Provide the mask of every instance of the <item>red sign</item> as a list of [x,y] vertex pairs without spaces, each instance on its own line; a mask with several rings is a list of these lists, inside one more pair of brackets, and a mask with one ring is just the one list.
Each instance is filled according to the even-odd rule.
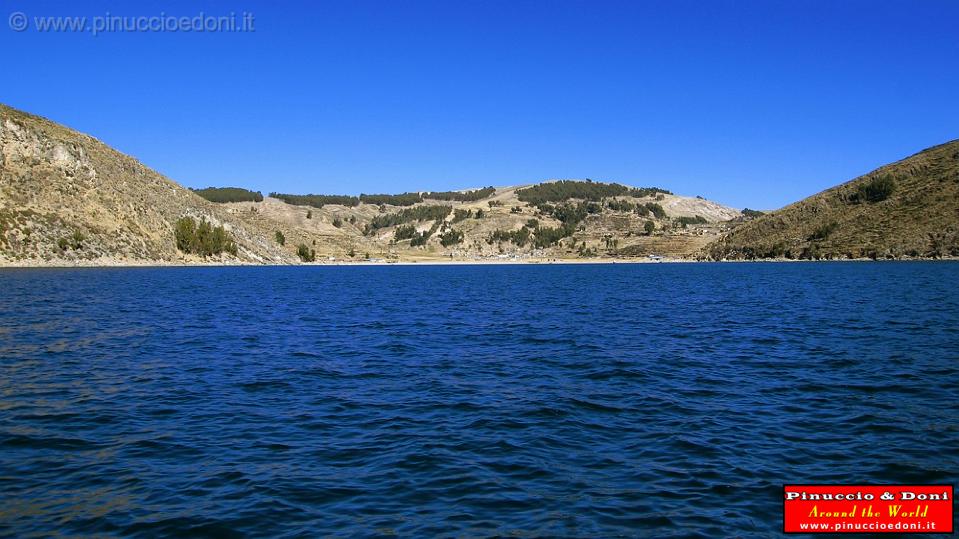
[[953,533],[954,489],[951,485],[783,485],[784,533]]

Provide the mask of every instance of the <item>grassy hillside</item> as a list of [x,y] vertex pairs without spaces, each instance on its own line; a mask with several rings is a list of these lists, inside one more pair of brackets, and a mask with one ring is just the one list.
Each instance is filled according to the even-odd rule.
[[714,259],[790,258],[795,259],[936,257],[959,256],[959,141],[953,141],[926,150],[771,213],[760,216],[735,228],[727,235],[705,247],[704,256]]

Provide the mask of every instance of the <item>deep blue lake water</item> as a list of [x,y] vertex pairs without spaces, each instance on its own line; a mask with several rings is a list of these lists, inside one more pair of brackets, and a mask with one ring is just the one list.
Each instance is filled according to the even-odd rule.
[[537,266],[332,267],[0,270],[0,535],[14,537],[65,535],[350,536],[573,536],[779,536],[782,483],[956,483],[959,470],[959,263],[682,264]]

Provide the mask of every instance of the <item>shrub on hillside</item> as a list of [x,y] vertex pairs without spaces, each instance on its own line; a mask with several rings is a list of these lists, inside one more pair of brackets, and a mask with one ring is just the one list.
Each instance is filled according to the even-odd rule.
[[875,176],[871,180],[859,184],[852,196],[853,202],[860,203],[875,203],[885,200],[894,192],[896,187],[894,178],[889,175]]
[[84,234],[76,229],[71,237],[71,246],[74,250],[78,250],[82,248],[83,243],[86,238]]
[[65,251],[69,249],[77,250],[81,249],[86,238],[84,234],[77,229],[70,237],[62,237],[57,240],[57,246],[61,251]]

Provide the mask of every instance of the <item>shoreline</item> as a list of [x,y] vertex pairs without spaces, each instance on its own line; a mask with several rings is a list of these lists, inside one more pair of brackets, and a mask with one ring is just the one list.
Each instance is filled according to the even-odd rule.
[[774,259],[734,260],[706,260],[671,258],[656,259],[634,258],[552,259],[505,259],[501,260],[473,259],[456,259],[452,260],[436,259],[403,260],[395,261],[330,261],[294,264],[214,261],[205,262],[163,261],[130,261],[103,263],[93,260],[88,263],[51,263],[47,261],[0,261],[0,269],[107,269],[130,268],[182,268],[205,267],[346,267],[353,266],[376,267],[403,266],[459,266],[514,265],[618,265],[653,264],[745,263],[811,263],[822,262],[845,263],[880,262],[890,263],[901,262],[952,262],[959,261],[959,257],[930,258],[873,259],[869,258],[815,260],[778,258]]

